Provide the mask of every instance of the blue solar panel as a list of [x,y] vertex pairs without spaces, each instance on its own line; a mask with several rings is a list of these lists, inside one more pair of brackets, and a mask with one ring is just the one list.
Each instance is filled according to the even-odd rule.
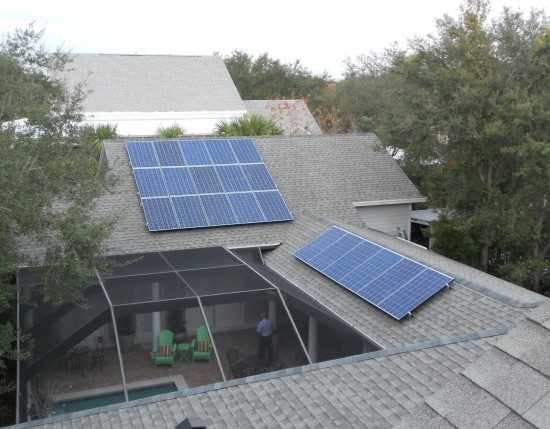
[[[368,242],[363,241],[346,254],[346,257],[339,259],[337,263],[331,265],[324,270],[323,274],[338,282],[342,281],[345,276],[352,272],[363,263],[380,251],[380,248]],[[336,229],[334,231],[340,231],[342,230]]]
[[164,196],[168,195],[166,187],[164,183],[163,177],[160,169],[144,169],[134,170],[135,178],[139,193],[141,198],[147,197]]
[[179,225],[172,208],[171,200],[166,197],[162,198],[151,198],[142,200],[143,207],[148,228],[151,231],[155,231],[179,229]]
[[383,251],[375,254],[356,269],[352,271],[342,279],[343,284],[352,291],[356,292],[362,289],[370,282],[387,270],[393,265],[397,263],[401,258],[397,255],[387,251]]
[[127,149],[148,225],[151,231],[208,227],[239,224],[286,221],[292,219],[292,215],[250,139],[181,139],[177,140],[128,142]]
[[398,289],[405,283],[425,269],[425,267],[410,260],[406,259],[402,259],[358,291],[359,295],[372,302],[378,304]]
[[209,154],[203,142],[198,140],[182,140],[178,142],[183,153],[185,160],[188,165],[203,165],[212,164]]
[[356,236],[350,234],[346,234],[336,241],[330,246],[314,257],[312,259],[309,264],[316,268],[317,270],[322,271],[327,267],[335,262],[349,252],[362,241]]
[[442,289],[442,285],[447,285],[452,279],[447,276],[437,272],[427,269],[395,292],[395,293],[379,304],[396,318],[400,319],[407,315],[410,311],[423,303]]
[[343,230],[336,228],[331,228],[324,233],[296,252],[295,256],[305,262],[308,262],[314,257],[321,252],[327,247],[331,245],[332,243],[346,234]]
[[229,165],[225,166],[215,166],[216,169],[226,192],[238,192],[247,191],[251,190],[250,185],[243,173],[240,165]]
[[272,221],[291,220],[292,216],[282,197],[278,191],[274,191],[272,192],[256,192],[255,194],[267,221]]
[[238,223],[233,212],[232,208],[226,195],[203,195],[200,197],[210,226],[232,225],[233,224]]
[[238,140],[231,140],[231,145],[239,163],[261,163],[262,161],[254,145],[251,140],[245,139],[240,139]]
[[248,223],[265,222],[265,218],[253,193],[233,193],[228,195],[228,197],[237,217],[238,223]]
[[251,186],[252,190],[266,190],[277,189],[265,165],[261,164],[251,164],[249,165],[243,165],[242,168]]
[[163,166],[177,166],[186,165],[181,151],[180,146],[178,141],[159,141],[154,143],[154,145],[160,165]]
[[208,221],[204,212],[201,201],[199,196],[186,196],[182,197],[175,197],[172,199],[176,213],[180,223],[180,227],[184,229],[187,228],[195,228],[208,226]]
[[338,227],[332,227],[294,254],[297,258],[372,304],[399,320],[449,284],[453,278],[443,274]]
[[210,166],[206,167],[196,167],[190,169],[191,175],[196,186],[197,192],[200,194],[220,193],[225,192],[216,172],[215,167]]
[[196,194],[197,192],[193,179],[190,173],[190,169],[182,167],[183,168],[169,168],[163,169],[164,176],[166,181],[167,188],[170,195],[183,195]]
[[157,167],[158,163],[154,149],[150,142],[129,142],[127,145],[127,149],[129,156],[131,164],[133,168],[144,167]]
[[205,142],[208,151],[214,164],[230,164],[237,163],[237,160],[234,154],[231,146],[228,140],[211,140]]

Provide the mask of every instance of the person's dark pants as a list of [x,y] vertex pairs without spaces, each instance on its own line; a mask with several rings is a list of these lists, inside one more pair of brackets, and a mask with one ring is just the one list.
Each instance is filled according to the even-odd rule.
[[272,349],[272,336],[270,335],[268,336],[259,336],[259,343],[258,356],[259,360],[263,361],[267,358],[267,362],[269,365],[272,361],[273,350]]

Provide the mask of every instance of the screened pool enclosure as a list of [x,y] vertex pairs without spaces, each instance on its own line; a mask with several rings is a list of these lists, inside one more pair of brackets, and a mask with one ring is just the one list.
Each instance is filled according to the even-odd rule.
[[[20,420],[67,412],[85,406],[77,402],[104,405],[105,398],[132,399],[133,393],[146,389],[154,392],[199,386],[302,365],[315,361],[369,351],[377,348],[341,322],[315,301],[263,265],[259,248],[237,251],[217,247],[108,257],[104,262],[110,268],[98,272],[84,288],[82,304],[52,305],[42,301],[40,283],[43,274],[38,270],[22,270],[18,273],[19,305],[22,350],[30,350],[29,357],[20,362],[18,393]],[[273,324],[272,348],[259,357],[256,327],[261,314],[265,314]],[[314,333],[311,328],[312,319],[320,322]]]

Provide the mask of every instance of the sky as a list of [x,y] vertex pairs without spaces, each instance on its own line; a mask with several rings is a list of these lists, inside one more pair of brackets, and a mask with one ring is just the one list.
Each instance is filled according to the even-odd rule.
[[[73,53],[105,53],[207,55],[217,52],[226,55],[237,49],[256,55],[264,52],[285,62],[292,62],[298,59],[310,70],[316,73],[328,72],[333,78],[339,78],[345,68],[345,59],[379,52],[395,42],[404,47],[411,38],[434,32],[436,19],[446,14],[456,17],[462,0],[386,0],[382,1],[360,0],[317,1],[305,0],[278,0],[274,1],[250,0],[157,0],[153,1],[131,0],[95,0],[84,2],[77,0],[0,0],[0,34],[5,34],[34,22],[36,27],[45,29],[45,46],[50,49],[60,46]],[[548,10],[548,0],[492,0],[491,5],[492,15],[497,16],[504,6],[528,13],[532,8]]]

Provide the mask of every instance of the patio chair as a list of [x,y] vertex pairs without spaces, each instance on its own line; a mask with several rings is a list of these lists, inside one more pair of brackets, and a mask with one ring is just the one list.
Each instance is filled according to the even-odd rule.
[[96,346],[91,355],[90,370],[98,368],[102,372],[105,362],[104,341],[103,336],[97,336],[95,342]]
[[210,361],[212,353],[212,346],[210,340],[209,334],[207,329],[205,325],[197,327],[196,336],[193,340],[191,344],[192,356],[192,360],[195,361],[201,360],[206,361]]
[[159,351],[151,353],[152,360],[155,365],[174,365],[175,361],[176,349],[176,345],[174,342],[174,335],[172,331],[168,330],[164,330],[160,332],[158,339]]

